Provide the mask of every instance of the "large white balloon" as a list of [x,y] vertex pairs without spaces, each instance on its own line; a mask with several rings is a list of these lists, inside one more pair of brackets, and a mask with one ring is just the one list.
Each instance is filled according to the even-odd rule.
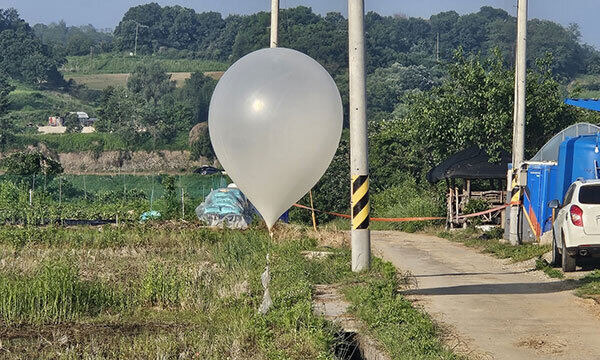
[[341,135],[343,118],[342,102],[335,82],[323,67],[310,57],[297,51],[284,48],[273,48],[256,51],[240,59],[230,67],[220,80],[211,99],[209,114],[209,131],[213,147],[220,162],[231,178],[255,206],[270,228],[282,214],[311,189],[326,171],[337,149]]

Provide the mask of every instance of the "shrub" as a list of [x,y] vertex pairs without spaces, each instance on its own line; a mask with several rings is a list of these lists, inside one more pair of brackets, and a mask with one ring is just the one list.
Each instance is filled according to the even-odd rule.
[[[395,186],[373,195],[372,198],[373,214],[378,217],[388,217],[392,218],[403,217],[433,217],[444,216],[444,210],[442,197],[437,193],[436,189],[417,185],[414,180],[406,180],[398,186]],[[427,222],[402,222],[398,223],[390,223],[389,226],[395,229],[410,232],[418,231],[424,228]]]
[[466,205],[464,211],[467,214],[471,214],[480,212],[488,210],[490,207],[489,203],[484,199],[471,199]]
[[171,175],[166,175],[162,177],[161,183],[164,189],[163,198],[163,202],[161,212],[162,216],[168,218],[173,218],[177,216],[180,209],[180,205],[177,194],[175,182],[175,177]]
[[56,175],[62,173],[63,169],[60,163],[38,152],[27,153],[23,152],[13,154],[2,160],[0,164],[3,167],[7,174],[18,175],[25,175],[25,176],[42,174],[51,175]]
[[66,132],[69,133],[79,133],[81,132],[83,127],[82,126],[76,113],[69,113],[64,117],[63,124],[66,128]]
[[210,138],[207,122],[203,122],[198,124],[194,126],[190,132],[189,139],[189,144],[191,152],[191,157],[193,160],[197,160],[201,157],[205,157],[210,161],[214,160],[215,155]]

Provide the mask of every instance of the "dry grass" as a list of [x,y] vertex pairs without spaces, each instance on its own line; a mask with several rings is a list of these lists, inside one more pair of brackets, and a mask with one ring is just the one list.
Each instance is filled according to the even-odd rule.
[[349,248],[350,244],[350,235],[348,231],[342,230],[334,226],[324,225],[326,226],[319,226],[316,232],[313,228],[295,224],[291,224],[277,223],[273,229],[273,237],[275,241],[278,241],[286,239],[296,239],[304,237],[310,238],[316,240],[317,247]]

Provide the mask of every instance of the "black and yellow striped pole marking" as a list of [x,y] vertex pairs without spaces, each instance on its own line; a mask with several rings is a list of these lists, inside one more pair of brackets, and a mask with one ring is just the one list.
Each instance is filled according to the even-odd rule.
[[517,177],[518,175],[516,171],[513,175],[512,179],[511,188],[511,203],[514,204],[519,203],[521,199],[521,189],[519,185],[518,184]]
[[369,175],[352,175],[352,193],[351,197],[352,213],[352,229],[357,230],[368,229],[369,225],[369,215],[370,211],[369,196]]
[[509,242],[513,245],[519,245],[521,241],[521,222],[520,218],[521,204],[523,192],[520,185],[519,176],[519,169],[513,169],[512,177],[511,182],[511,191],[510,195],[511,199],[510,215],[509,230]]

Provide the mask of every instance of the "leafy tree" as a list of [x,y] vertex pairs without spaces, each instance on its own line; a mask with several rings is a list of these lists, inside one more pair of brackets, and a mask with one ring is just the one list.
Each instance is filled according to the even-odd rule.
[[10,101],[9,100],[9,94],[14,90],[14,86],[9,83],[9,79],[4,75],[0,72],[0,116],[6,114],[8,110]]
[[116,133],[132,148],[141,142],[142,138],[140,132],[143,128],[142,123],[142,109],[144,105],[143,99],[139,96],[130,92],[126,89],[121,87],[114,88],[110,87],[103,91],[99,112],[99,119],[95,125],[97,130],[103,132],[112,132]]
[[91,25],[75,26],[67,26],[66,22],[61,20],[60,22],[48,24],[37,24],[32,27],[35,34],[44,44],[52,46],[59,51],[63,51],[65,55],[69,55],[76,56],[89,54],[92,47],[94,53],[107,52],[112,49],[112,34],[98,30]]
[[10,104],[9,95],[14,89],[14,88],[9,82],[8,78],[4,75],[0,74],[0,150],[5,150],[10,143],[14,141],[14,134],[15,128],[14,123],[10,118],[3,116],[7,113]]
[[72,55],[80,56],[89,54],[91,49],[95,46],[93,40],[83,34],[75,34],[68,39],[66,45],[66,50],[67,54]]
[[145,102],[140,110],[141,122],[143,130],[151,136],[155,148],[156,147],[161,144],[168,144],[176,137],[177,131],[177,125],[174,120],[167,115],[170,114],[169,107],[161,106],[157,106],[151,103]]
[[155,147],[172,142],[179,131],[189,131],[193,120],[193,110],[189,104],[176,101],[173,91],[174,83],[170,81],[170,77],[158,63],[138,66],[128,81],[128,88],[107,88],[103,93],[99,113],[100,119],[96,125],[97,131],[116,132],[132,147],[150,137]]
[[197,160],[201,157],[207,158],[210,161],[214,160],[215,156],[214,150],[211,142],[207,122],[197,124],[190,132],[189,139],[189,144],[191,152],[191,159]]
[[35,35],[33,31],[25,21],[20,18],[18,12],[13,9],[0,9],[0,53],[0,71],[5,72],[9,76],[13,78],[35,84],[39,84],[48,83],[55,86],[60,86],[64,85],[64,80],[56,68],[66,60],[49,47],[43,44]]
[[109,87],[103,91],[100,102],[99,119],[95,124],[97,130],[103,132],[118,132],[127,124],[133,124],[129,127],[137,128],[141,127],[139,119],[139,111],[138,109],[141,105],[141,99],[122,87]]
[[267,47],[270,41],[269,33],[270,19],[270,14],[265,12],[260,12],[251,16],[243,17],[239,26],[239,29],[232,47],[232,60],[236,60],[251,52]]
[[5,158],[1,161],[1,165],[7,174],[28,176],[44,174],[50,176],[61,174],[63,169],[60,163],[38,152],[34,152],[28,153],[22,152],[20,153],[15,153]]
[[301,7],[284,10],[281,15],[282,19],[286,19],[279,40],[281,46],[293,48],[306,54],[312,57],[318,61],[332,74],[338,74],[345,71],[348,63],[347,34],[347,21],[338,13],[329,13],[326,17],[322,18],[312,13],[311,8]]
[[83,128],[79,119],[78,115],[75,113],[67,113],[63,118],[63,124],[66,128],[66,132],[69,133],[79,133],[81,132]]
[[392,112],[395,107],[408,92],[417,90],[424,91],[430,90],[433,87],[440,84],[442,73],[441,69],[437,68],[429,69],[423,66],[404,66],[396,63],[391,66],[386,68],[379,68],[367,77],[367,96],[368,104],[367,109],[371,112]]
[[174,131],[179,132],[188,132],[193,127],[195,122],[194,119],[195,117],[193,105],[187,102],[177,100],[173,97],[164,100],[160,105],[165,117],[172,125]]
[[[510,150],[512,142],[514,72],[503,63],[499,53],[488,61],[476,56],[467,58],[458,52],[455,63],[449,66],[449,76],[442,84],[428,92],[412,94],[406,98],[406,112],[399,111],[391,120],[382,123],[372,141],[372,162],[381,166],[374,166],[374,182],[384,183],[383,179],[396,171],[407,171],[416,176],[422,175],[432,167],[454,153],[473,145],[478,145],[494,157],[499,155],[500,150]],[[576,114],[563,103],[559,84],[551,75],[549,59],[538,62],[538,70],[533,69],[528,73],[526,135],[527,155],[531,156],[554,134],[576,121]]]
[[184,86],[178,91],[177,98],[180,102],[185,103],[190,105],[193,113],[192,116],[193,121],[192,125],[198,123],[208,121],[208,111],[212,94],[217,82],[211,78],[210,78],[199,72],[195,72],[189,79],[186,79]]
[[573,25],[567,28],[551,21],[534,19],[528,22],[528,61],[531,65],[535,65],[535,59],[542,58],[551,53],[553,60],[550,66],[550,70],[555,74],[570,78],[586,70],[584,55],[584,51],[579,42],[581,35],[577,25]]
[[140,64],[134,69],[127,81],[127,88],[133,93],[141,95],[146,101],[151,102],[155,105],[161,100],[161,98],[173,91],[175,87],[175,83],[170,80],[170,76],[159,62],[153,62],[148,64]]
[[213,47],[226,25],[220,14],[213,12],[198,14],[193,10],[179,6],[170,6],[162,7],[155,3],[151,3],[130,8],[126,13],[114,32],[116,48],[121,51],[132,51],[135,44],[136,27],[138,32],[138,51],[147,53],[157,51],[164,47],[185,50],[198,51],[208,55],[216,51]]

